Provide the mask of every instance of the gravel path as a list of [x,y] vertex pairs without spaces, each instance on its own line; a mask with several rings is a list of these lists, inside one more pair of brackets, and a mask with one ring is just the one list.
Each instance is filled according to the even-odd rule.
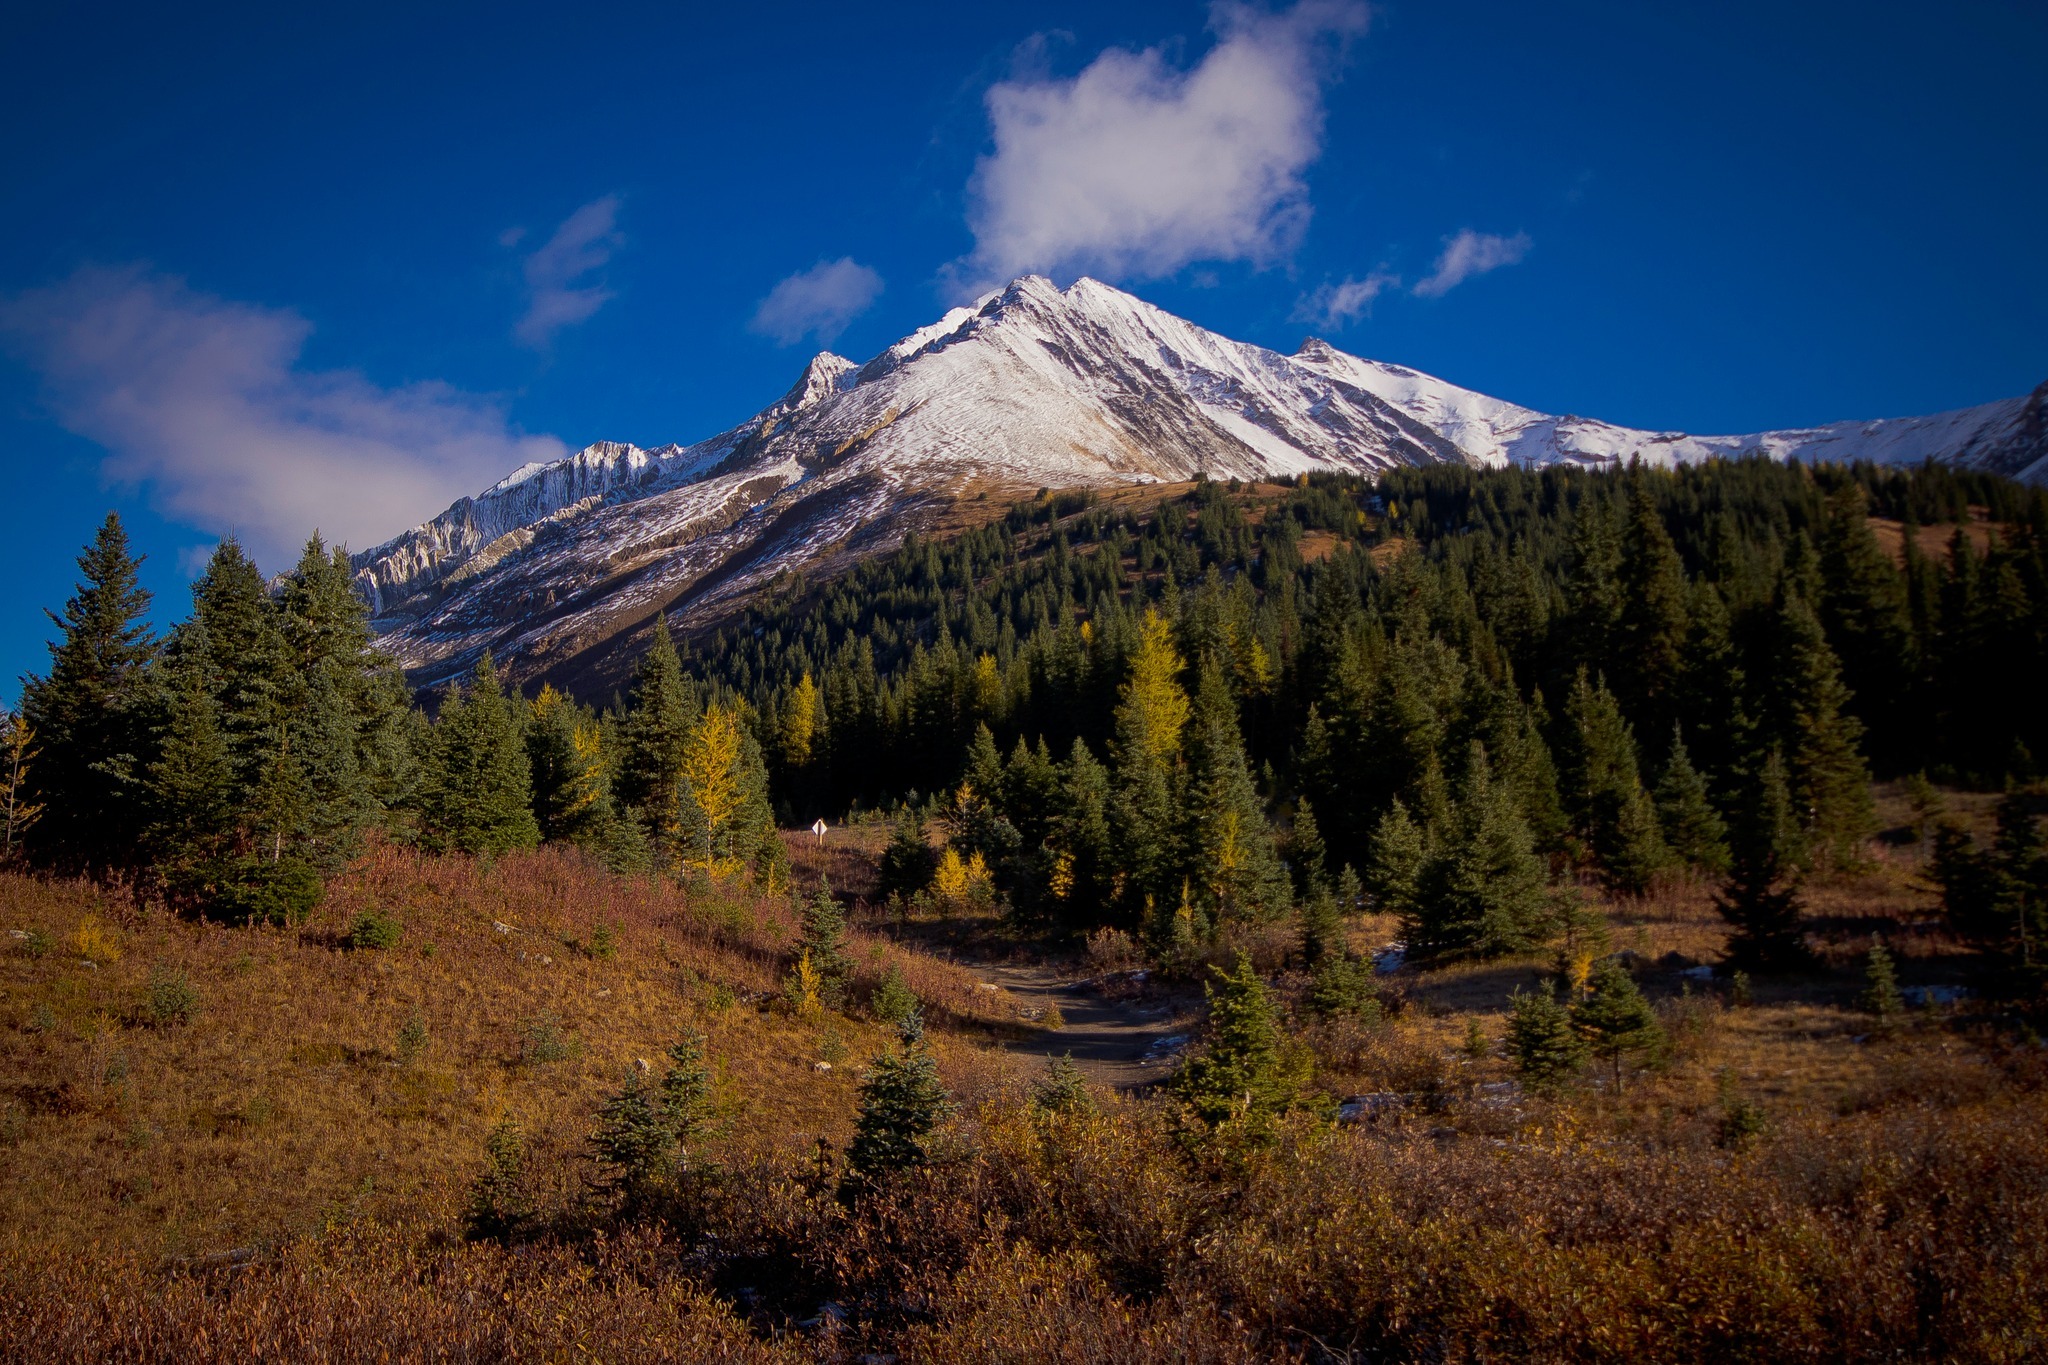
[[1013,1041],[1005,1045],[1013,1053],[1044,1058],[1069,1053],[1090,1082],[1137,1090],[1165,1078],[1179,1052],[1172,1040],[1193,1037],[1193,1019],[1177,1018],[1172,1004],[1162,1001],[1131,1001],[1106,998],[1084,980],[1066,976],[1043,964],[987,963],[974,967],[977,974],[1011,992],[1028,1007],[1037,1011],[1056,1003],[1066,1023],[1063,1029]]

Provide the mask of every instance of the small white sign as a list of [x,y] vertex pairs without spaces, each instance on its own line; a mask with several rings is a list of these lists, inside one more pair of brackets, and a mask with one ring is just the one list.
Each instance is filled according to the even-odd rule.
[[821,844],[826,834],[828,826],[822,818],[819,818],[810,829],[817,837]]

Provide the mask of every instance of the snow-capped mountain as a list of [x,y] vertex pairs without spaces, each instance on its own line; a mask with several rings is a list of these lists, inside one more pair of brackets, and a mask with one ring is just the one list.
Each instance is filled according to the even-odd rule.
[[1649,432],[1518,407],[1399,366],[1357,358],[1311,338],[1292,357],[1221,337],[1090,278],[1065,289],[1029,276],[901,340],[864,365],[821,353],[782,399],[739,426],[688,447],[597,443],[560,462],[531,465],[354,561],[388,647],[422,684],[454,675],[488,647],[518,676],[577,677],[583,655],[667,609],[679,625],[714,618],[780,570],[830,571],[979,492],[1002,497],[1053,487],[1214,477],[1287,477],[1309,469],[1364,471],[1428,462],[1606,465],[1636,457],[1658,465],[1753,453],[1788,459],[1950,460],[2034,481],[2048,479],[2048,383],[2029,396],[1949,413],[1732,437]]

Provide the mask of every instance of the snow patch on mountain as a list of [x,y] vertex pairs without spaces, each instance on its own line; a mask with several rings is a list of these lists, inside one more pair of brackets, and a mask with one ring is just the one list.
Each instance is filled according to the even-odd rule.
[[1313,469],[1364,472],[1438,461],[1478,466],[1694,462],[1722,455],[1915,463],[1932,457],[2037,480],[2048,470],[2048,383],[2032,395],[1950,413],[1737,436],[1641,431],[1577,416],[1552,416],[1311,339],[1291,356],[1227,339],[1090,278],[1064,289],[1029,275],[903,338],[863,365],[823,351],[780,399],[738,426],[690,446],[598,443],[557,462],[528,466],[354,561],[392,652],[423,681],[450,675],[488,647],[520,674],[560,666],[661,609],[696,617],[729,606],[782,569],[826,569],[897,537],[972,490],[1010,495],[1048,487],[1213,477],[1282,478]]

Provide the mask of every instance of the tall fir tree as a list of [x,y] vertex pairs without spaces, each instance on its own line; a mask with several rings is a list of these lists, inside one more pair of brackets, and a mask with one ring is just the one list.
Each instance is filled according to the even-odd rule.
[[1774,749],[1740,791],[1735,806],[1739,813],[1731,828],[1731,865],[1729,877],[1716,899],[1716,907],[1734,931],[1728,946],[1728,962],[1742,969],[1768,972],[1795,969],[1810,959],[1803,940],[1800,859],[1804,844],[1795,818],[1783,760]]
[[1641,783],[1633,734],[1611,692],[1580,669],[1567,701],[1559,767],[1564,805],[1580,843],[1610,889],[1622,894],[1641,895],[1666,859],[1652,803]]
[[1206,911],[1223,918],[1272,919],[1287,912],[1292,900],[1263,808],[1246,763],[1234,699],[1214,657],[1205,657],[1190,731],[1188,801],[1189,827],[1183,840],[1193,859],[1186,873],[1204,891]]
[[421,835],[429,848],[487,855],[538,845],[540,833],[531,808],[529,763],[488,652],[477,663],[468,689],[456,689],[444,704],[434,730],[422,780],[419,802]]
[[1869,772],[1860,750],[1864,726],[1848,710],[1850,696],[1842,682],[1839,664],[1812,609],[1788,585],[1782,589],[1767,632],[1768,666],[1761,671],[1760,711],[1764,738],[1782,753],[1788,788],[1804,839],[1801,862],[1837,867],[1852,865],[1860,859],[1862,842],[1876,828]]
[[32,796],[44,809],[28,847],[35,860],[66,870],[100,872],[132,861],[147,813],[143,783],[153,690],[146,671],[157,644],[147,624],[150,596],[139,584],[140,559],[132,555],[119,517],[110,513],[92,544],[77,559],[81,577],[62,614],[49,613],[61,637],[52,643],[50,672],[24,680],[21,709],[40,746],[42,756],[32,772]]
[[682,816],[677,799],[686,748],[697,717],[694,691],[687,683],[663,614],[657,616],[652,644],[639,662],[620,733],[620,759],[613,790],[621,803],[638,814],[658,846],[676,838]]
[[1718,875],[1727,869],[1728,857],[1726,823],[1713,805],[1705,779],[1693,765],[1680,727],[1674,726],[1667,764],[1656,789],[1657,814],[1664,838],[1673,855],[1696,873]]

